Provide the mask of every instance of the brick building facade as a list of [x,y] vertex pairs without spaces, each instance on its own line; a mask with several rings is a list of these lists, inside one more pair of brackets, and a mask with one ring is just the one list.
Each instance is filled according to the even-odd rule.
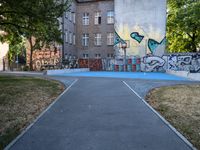
[[114,43],[114,1],[112,0],[74,0],[69,11],[65,13],[64,22],[64,48],[63,57],[66,58],[72,57],[77,58],[104,58],[113,57],[114,53],[113,45]]

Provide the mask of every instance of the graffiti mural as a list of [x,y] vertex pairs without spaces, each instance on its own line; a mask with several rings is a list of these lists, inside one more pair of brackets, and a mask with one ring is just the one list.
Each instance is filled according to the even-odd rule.
[[162,72],[168,70],[166,69],[177,71],[188,71],[194,73],[200,72],[200,53],[190,53],[186,54],[181,54],[163,55],[162,57],[156,56],[147,56],[143,57],[142,66],[142,71],[153,72]]
[[119,36],[117,32],[115,32],[114,43],[114,45],[116,45],[120,43],[126,43],[125,40],[124,40]]
[[[60,51],[58,50],[52,50],[47,49],[43,50],[37,50],[33,52],[33,69],[38,71],[47,69],[51,69],[58,68],[60,63]],[[26,60],[29,62],[29,59]]]
[[79,68],[90,68],[91,71],[101,71],[102,69],[102,59],[80,59],[78,60],[79,66]]
[[66,69],[74,68],[78,68],[78,59],[74,56],[75,57],[70,56],[69,57],[65,57],[65,58],[62,63],[62,68],[68,68]]
[[141,43],[144,37],[144,36],[141,35],[137,32],[133,32],[130,34],[131,38],[132,38],[138,42],[139,43]]
[[[140,58],[141,57],[131,57],[127,58],[127,71],[132,71],[132,72],[136,71],[153,72],[165,72],[168,68],[169,70],[182,71],[188,71],[194,73],[200,72],[200,53],[188,53],[186,54],[177,54],[158,56],[152,55],[148,55],[144,57]],[[112,71],[122,71],[124,62],[123,59],[119,59],[115,58],[116,59],[79,59],[78,63],[80,68],[87,68],[89,67],[91,71],[99,71],[103,70]]]
[[164,66],[166,62],[162,57],[154,56],[145,56],[147,57],[143,57],[143,59],[144,71],[151,72],[155,72],[164,71]]
[[191,53],[186,55],[176,54],[178,55],[174,54],[169,56],[168,59],[168,69],[178,71],[185,71],[196,72],[200,72],[200,54],[193,54]]
[[166,37],[164,38],[163,39],[161,42],[157,42],[157,41],[153,39],[149,39],[148,42],[148,47],[151,53],[154,54],[156,50],[159,45],[164,45],[166,42]]

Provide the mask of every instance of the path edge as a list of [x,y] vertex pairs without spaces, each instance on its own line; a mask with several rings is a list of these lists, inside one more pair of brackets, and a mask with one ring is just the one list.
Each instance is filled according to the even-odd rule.
[[144,104],[149,108],[150,108],[150,110],[160,118],[164,123],[165,124],[181,139],[191,150],[197,150],[193,145],[193,144],[186,139],[179,131],[175,128],[162,116],[149,104],[134,90],[124,81],[123,82],[136,96],[141,99]]
[[30,125],[27,125],[29,126],[25,128],[18,136],[5,147],[4,150],[8,150],[22,137],[23,137],[24,134],[29,131],[38,120],[50,109],[51,109],[52,106],[59,101],[59,100],[72,86],[79,80],[77,79],[75,80],[71,83],[69,87],[66,88],[55,100],[43,111],[42,112]]

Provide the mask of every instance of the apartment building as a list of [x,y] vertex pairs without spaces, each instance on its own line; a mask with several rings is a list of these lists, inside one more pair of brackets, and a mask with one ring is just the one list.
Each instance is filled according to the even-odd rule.
[[64,57],[67,58],[71,57],[82,58],[112,58],[114,55],[114,47],[113,49],[114,41],[114,0],[77,0],[73,1],[71,7],[69,11],[65,13],[64,26]]
[[[166,17],[166,0],[151,0],[151,3],[147,0],[74,0],[72,4],[69,12],[66,12],[64,19],[64,30],[65,34],[64,43],[64,52],[63,54],[65,58],[71,57],[82,58],[123,58],[124,52],[120,47],[120,41],[126,41],[128,46],[127,49],[127,56],[132,57],[136,56],[143,57],[149,54],[152,55],[161,56],[165,53]],[[116,36],[118,41],[116,44]]]

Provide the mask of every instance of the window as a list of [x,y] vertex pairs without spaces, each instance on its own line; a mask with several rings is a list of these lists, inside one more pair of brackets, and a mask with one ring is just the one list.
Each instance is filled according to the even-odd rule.
[[82,37],[82,46],[88,46],[89,44],[89,34],[83,34]]
[[107,33],[107,45],[114,45],[114,33]]
[[74,33],[73,35],[73,45],[77,44],[76,43],[76,38]]
[[69,12],[65,12],[65,17],[68,18],[68,16]]
[[71,22],[72,20],[72,12],[69,12],[69,16],[68,17]]
[[113,58],[114,55],[112,53],[108,53],[107,56],[109,58]]
[[100,46],[101,44],[101,34],[99,33],[95,34],[93,35],[95,35],[94,44],[96,46]]
[[100,57],[101,59],[101,54],[95,54],[95,58],[99,59]]
[[89,58],[89,54],[83,54],[83,58]]
[[83,16],[83,25],[89,25],[89,13],[84,13]]
[[68,40],[68,32],[66,30],[65,35],[65,41],[67,44]]
[[110,24],[114,24],[114,11],[108,11],[107,14],[107,23]]
[[101,24],[101,12],[95,12],[95,17],[94,24],[97,25]]
[[76,22],[76,15],[74,11],[72,14],[73,20],[74,25]]
[[69,43],[72,44],[72,34],[73,33],[69,32]]

